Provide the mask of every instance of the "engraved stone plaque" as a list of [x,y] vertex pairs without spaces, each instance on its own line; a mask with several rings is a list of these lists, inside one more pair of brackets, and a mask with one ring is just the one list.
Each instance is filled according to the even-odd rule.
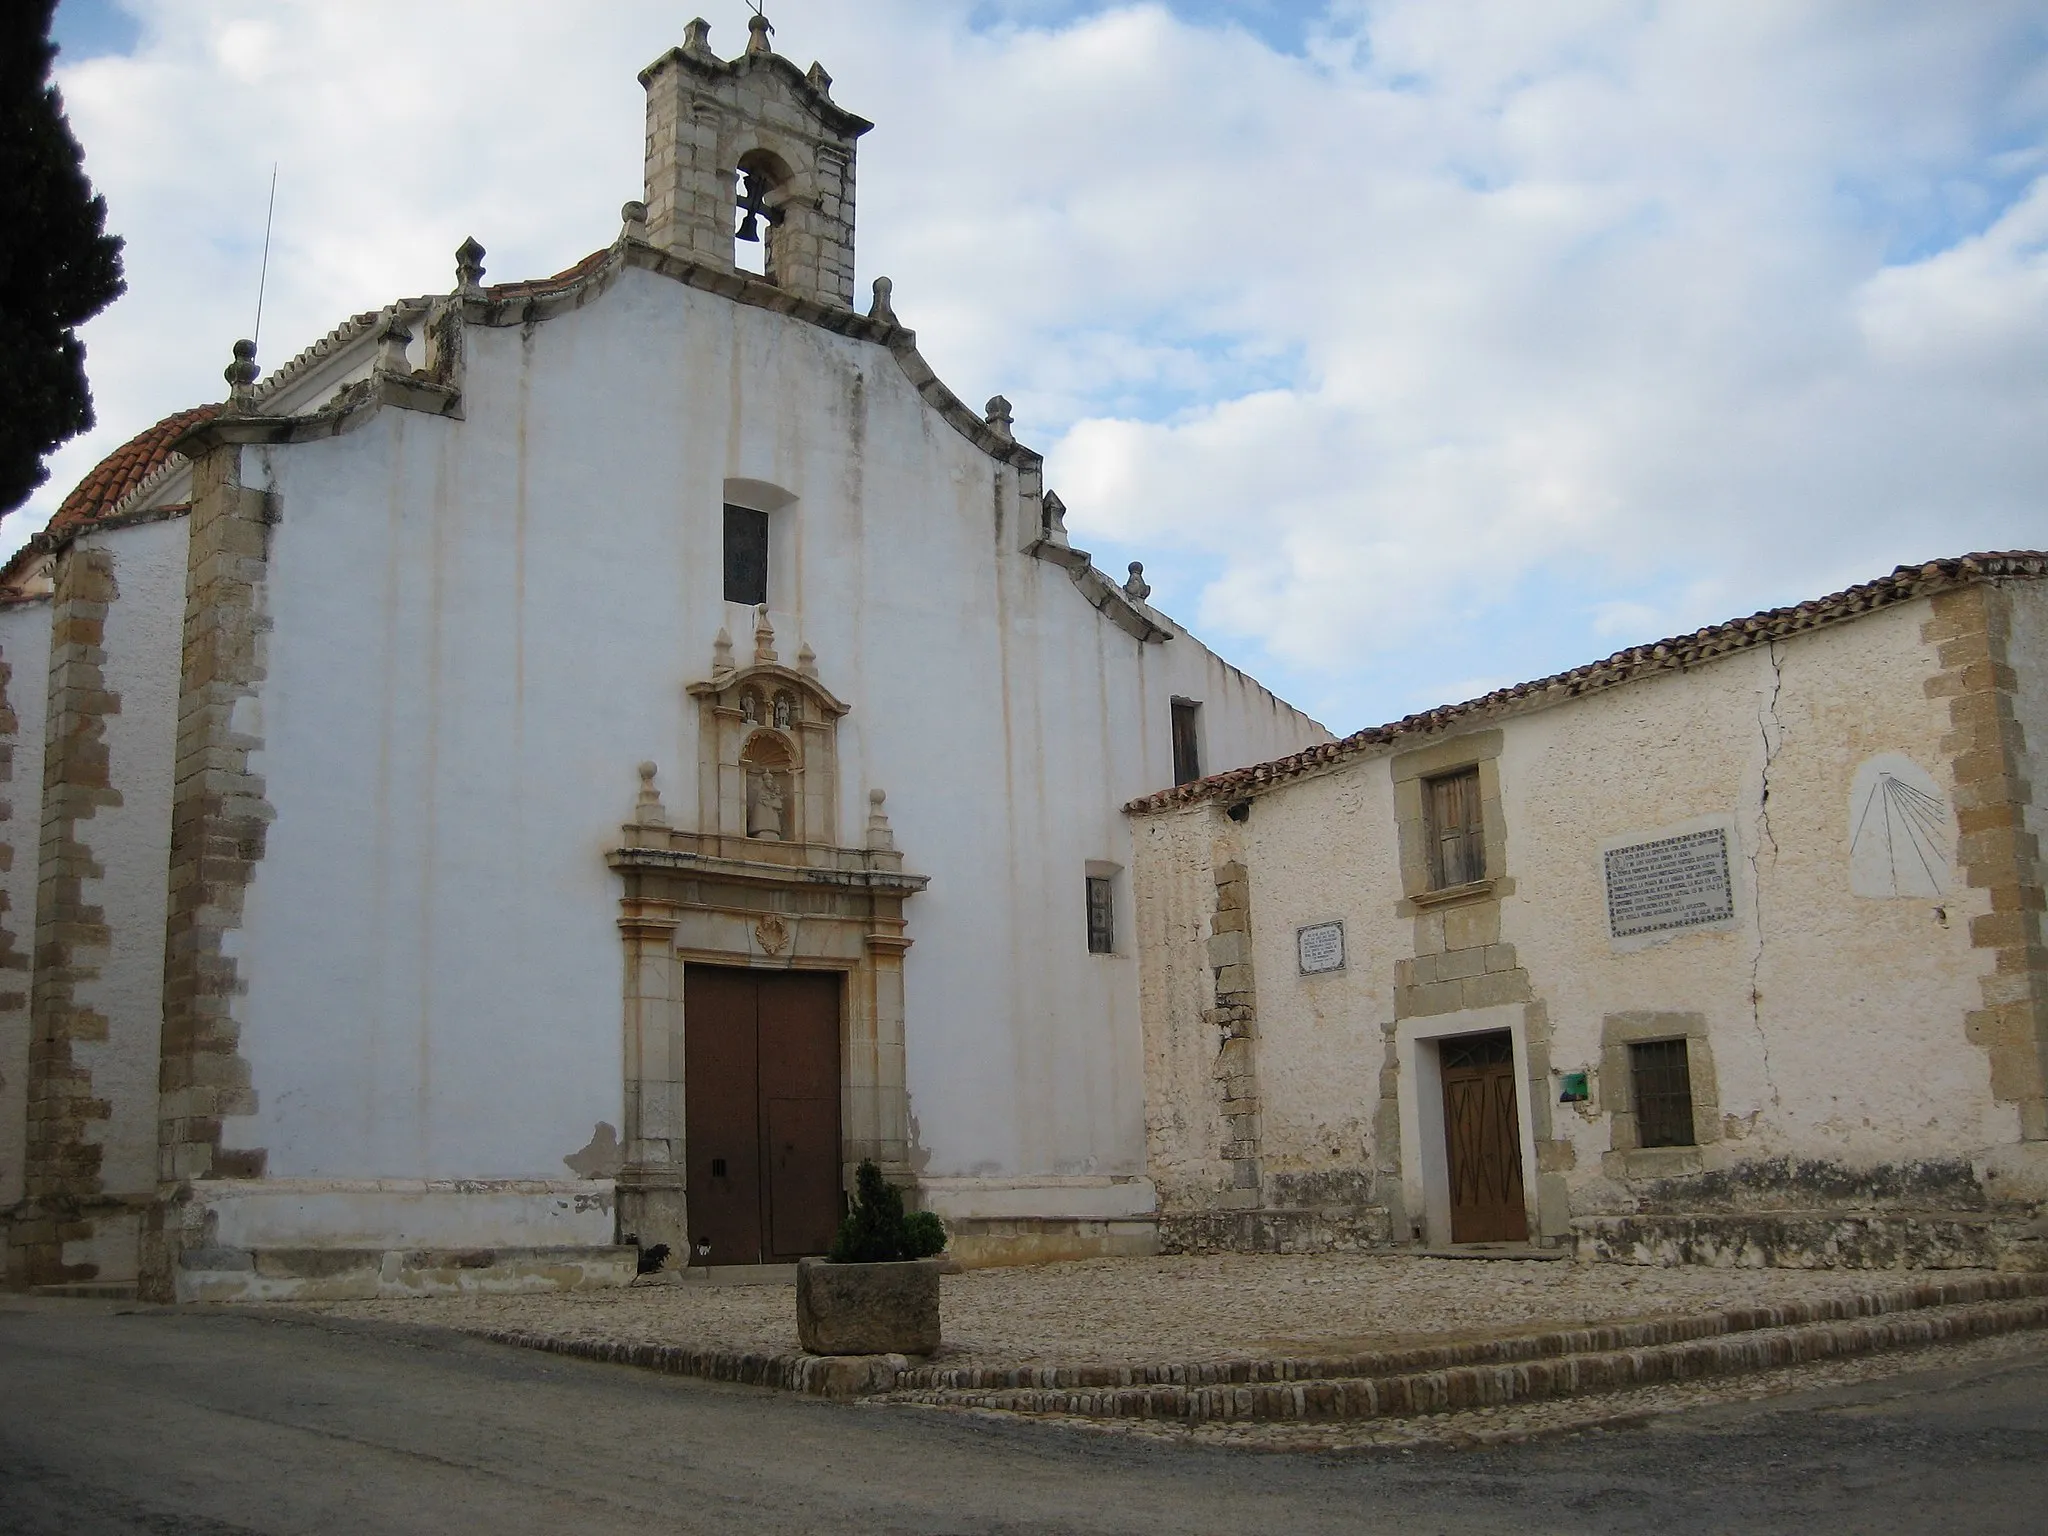
[[1297,945],[1300,972],[1305,975],[1319,974],[1343,969],[1345,964],[1344,937],[1342,922],[1327,922],[1303,927],[1297,930]]
[[1668,930],[1691,928],[1730,920],[1734,917],[1726,829],[1719,826],[1606,850],[1603,858],[1611,936],[1617,939]]

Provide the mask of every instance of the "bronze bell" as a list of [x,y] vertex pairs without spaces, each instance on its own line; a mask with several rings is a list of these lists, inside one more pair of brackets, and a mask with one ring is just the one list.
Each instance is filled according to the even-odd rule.
[[746,213],[735,238],[744,241],[759,242],[758,222],[756,215],[750,208]]

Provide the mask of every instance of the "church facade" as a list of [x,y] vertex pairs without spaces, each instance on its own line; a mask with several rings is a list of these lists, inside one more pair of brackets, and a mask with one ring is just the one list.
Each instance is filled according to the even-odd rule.
[[[454,288],[355,317],[268,378],[238,346],[227,400],[169,417],[104,462],[7,569],[0,624],[8,809],[0,945],[0,1191],[12,1284],[129,1287],[164,1298],[393,1294],[455,1286],[596,1285],[631,1276],[633,1239],[697,1264],[772,1264],[826,1246],[854,1165],[869,1157],[947,1220],[963,1263],[1152,1250],[1131,831],[1122,804],[1159,786],[1305,749],[1329,735],[1219,658],[1068,542],[1060,506],[1000,398],[972,412],[931,373],[880,280],[862,312],[852,286],[857,119],[755,31],[740,58],[720,59],[697,23],[647,71],[647,183],[612,243],[552,280],[488,285],[475,241],[458,251]],[[735,223],[766,245],[762,275],[735,265]]]

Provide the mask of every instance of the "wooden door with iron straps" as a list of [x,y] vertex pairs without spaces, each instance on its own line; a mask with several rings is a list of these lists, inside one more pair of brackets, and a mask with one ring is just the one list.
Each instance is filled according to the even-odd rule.
[[1450,1198],[1451,1240],[1456,1243],[1523,1242],[1528,1234],[1512,1036],[1505,1031],[1444,1038],[1439,1043]]
[[687,1194],[693,1263],[716,1265],[780,1263],[827,1251],[841,1214],[841,1180],[839,974],[762,972],[690,964],[686,969],[684,1021]]

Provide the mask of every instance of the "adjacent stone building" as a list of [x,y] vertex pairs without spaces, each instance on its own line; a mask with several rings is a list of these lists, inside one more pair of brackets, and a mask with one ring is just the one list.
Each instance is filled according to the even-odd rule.
[[1134,801],[1150,1158],[1167,1247],[1354,1248],[1387,1243],[1575,1244],[1582,1258],[1786,1264],[2038,1263],[2048,1188],[2048,949],[2043,949],[2041,837],[2048,828],[2048,554],[2010,553],[1940,561],[1793,608],[1763,613]]
[[[879,279],[864,313],[853,308],[855,146],[870,125],[834,102],[828,75],[777,56],[759,19],[740,58],[719,59],[701,21],[646,71],[646,183],[609,245],[547,281],[486,285],[481,245],[461,246],[452,289],[356,316],[267,378],[239,345],[226,401],[169,417],[106,460],[6,570],[1,608],[0,1196],[13,1284],[133,1287],[165,1298],[390,1293],[462,1285],[604,1284],[632,1274],[631,1238],[711,1265],[779,1261],[826,1246],[855,1163],[871,1157],[947,1219],[966,1263],[1151,1248],[1127,799],[1176,778],[1301,750],[1329,734],[1230,667],[1075,547],[1002,398],[971,412],[931,373]],[[734,261],[749,238],[766,248],[760,275]]]

